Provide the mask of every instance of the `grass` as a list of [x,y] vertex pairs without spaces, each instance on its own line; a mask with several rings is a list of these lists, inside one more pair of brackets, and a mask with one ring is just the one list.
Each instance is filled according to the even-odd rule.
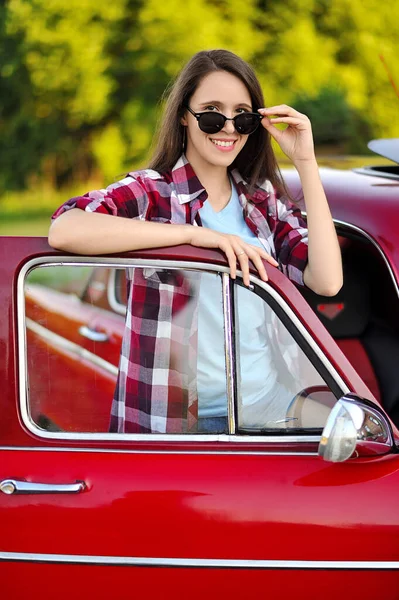
[[18,219],[14,220],[10,219],[0,223],[0,236],[47,236],[50,222],[49,216],[42,218],[30,218],[27,220],[22,220]]
[[70,198],[86,192],[87,190],[99,188],[98,182],[88,182],[83,190],[81,183],[61,191],[50,189],[44,186],[40,189],[30,190],[19,192],[10,191],[0,198],[0,235],[23,236],[47,236],[50,223],[51,216],[58,207]]
[[[47,236],[51,215],[55,209],[69,198],[83,193],[87,190],[98,188],[98,183],[89,182],[83,191],[82,186],[63,191],[55,191],[44,188],[38,191],[10,192],[0,199],[0,236]],[[341,156],[322,154],[318,154],[318,162],[320,166],[326,166],[339,169],[351,169],[362,166],[373,165],[392,165],[396,163],[373,154],[362,156]],[[279,157],[279,163],[282,168],[291,167],[292,163],[287,159]]]

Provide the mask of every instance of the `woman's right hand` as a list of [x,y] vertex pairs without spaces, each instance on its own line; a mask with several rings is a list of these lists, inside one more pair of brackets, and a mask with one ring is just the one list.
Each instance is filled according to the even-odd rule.
[[246,286],[249,286],[249,259],[253,262],[262,280],[267,281],[268,277],[264,266],[261,259],[265,260],[272,265],[278,267],[278,262],[262,248],[246,243],[241,237],[234,235],[221,233],[211,229],[203,227],[190,226],[192,231],[190,231],[190,243],[192,246],[206,248],[218,248],[224,252],[227,258],[229,264],[231,278],[236,279],[237,261],[238,260],[243,276],[243,281]]

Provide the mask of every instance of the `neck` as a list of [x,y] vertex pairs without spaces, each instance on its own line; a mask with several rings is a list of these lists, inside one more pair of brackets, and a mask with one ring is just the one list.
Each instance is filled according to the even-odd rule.
[[189,161],[197,176],[210,198],[215,198],[224,196],[230,193],[231,189],[231,185],[227,168],[223,166],[213,165],[206,163],[197,157],[193,158],[190,157],[190,153],[189,150],[186,154],[187,160]]

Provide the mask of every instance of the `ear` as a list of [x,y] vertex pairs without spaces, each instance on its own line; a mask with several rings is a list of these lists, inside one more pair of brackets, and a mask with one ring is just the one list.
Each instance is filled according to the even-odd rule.
[[187,119],[188,115],[188,111],[185,105],[183,104],[181,107],[182,112],[182,116],[180,119],[180,123],[184,126],[188,126],[188,121]]

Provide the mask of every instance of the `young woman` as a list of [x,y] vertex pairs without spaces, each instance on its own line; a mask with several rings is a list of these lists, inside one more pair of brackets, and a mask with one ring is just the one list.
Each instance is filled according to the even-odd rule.
[[[280,269],[292,280],[323,295],[336,295],[342,284],[342,269],[339,245],[325,195],[319,177],[309,119],[289,106],[281,105],[266,108],[260,85],[251,67],[236,55],[224,50],[198,52],[181,71],[169,96],[154,156],[148,169],[130,173],[123,180],[104,189],[71,199],[56,211],[49,235],[49,242],[54,248],[86,255],[103,254],[183,244],[206,248],[218,248],[225,252],[233,279],[239,264],[245,285],[249,285],[249,259],[253,262],[264,282],[268,277],[262,260]],[[125,333],[111,419],[111,431],[154,432],[223,431],[226,420],[224,369],[220,352],[209,358],[204,346],[219,348],[223,333],[221,318],[207,334],[197,325],[193,311],[191,322],[185,325],[186,341],[195,350],[186,369],[192,377],[184,377],[172,360],[176,344],[171,326],[160,356],[154,352],[156,341],[165,335],[159,326],[158,317],[160,306],[171,322],[176,299],[191,296],[186,283],[176,275],[172,284],[159,278],[155,284],[137,273],[132,275]],[[265,414],[265,406],[273,419],[284,413],[285,405],[278,406],[275,377],[271,376],[270,356],[263,340],[256,349],[246,348],[248,365],[256,365],[249,391],[249,426],[257,422],[256,414]],[[271,135],[292,162],[300,175],[308,218],[306,227],[299,210],[287,199],[271,145]],[[218,300],[212,297],[212,284],[203,280],[201,284],[198,319],[203,323],[211,322]],[[150,288],[155,295],[151,302],[143,302],[137,309],[139,286],[144,286],[147,299]],[[245,312],[239,320],[246,318],[245,331],[256,326]],[[206,375],[220,373],[219,382],[212,379],[206,386]],[[285,131],[275,128],[276,123],[287,124]],[[270,381],[265,385],[269,370]]]

